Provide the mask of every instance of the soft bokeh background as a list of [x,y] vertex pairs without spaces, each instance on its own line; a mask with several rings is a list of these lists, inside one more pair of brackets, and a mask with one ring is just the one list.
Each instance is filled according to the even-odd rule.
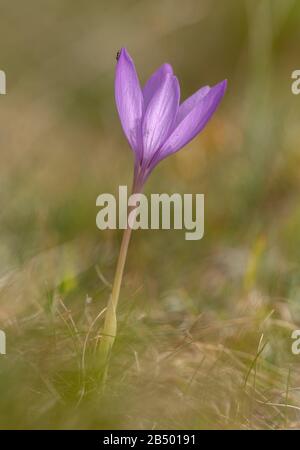
[[[300,357],[291,353],[291,332],[300,327],[300,206],[299,199],[300,177],[300,98],[291,94],[291,71],[299,69],[300,3],[295,0],[142,0],[89,1],[53,0],[0,1],[0,67],[7,75],[7,96],[0,96],[0,327],[7,335],[7,356],[0,356],[0,428],[291,428],[300,427]],[[119,184],[131,184],[133,157],[121,130],[114,102],[114,72],[116,51],[125,45],[135,60],[142,84],[163,61],[171,63],[180,80],[183,99],[202,86],[228,78],[228,92],[208,128],[181,152],[159,164],[146,185],[146,193],[158,192],[205,193],[205,238],[192,243],[184,240],[184,231],[138,231],[133,234],[120,301],[119,330],[105,393],[100,388],[97,373],[97,343],[103,321],[102,311],[109,296],[121,235],[119,231],[99,231],[95,226],[97,194],[117,191]]]

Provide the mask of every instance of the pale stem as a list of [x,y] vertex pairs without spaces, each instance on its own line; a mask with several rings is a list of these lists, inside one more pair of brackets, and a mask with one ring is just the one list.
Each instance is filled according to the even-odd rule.
[[105,320],[100,344],[100,351],[102,362],[106,365],[116,336],[117,330],[117,324],[116,313],[119,297],[121,285],[127,254],[129,244],[132,230],[128,226],[128,228],[124,230],[115,274],[112,291],[107,307],[105,316]]
[[[105,382],[107,376],[108,362],[111,351],[117,332],[117,321],[116,314],[120,291],[123,275],[132,229],[127,223],[127,228],[124,230],[114,279],[113,283],[112,292],[106,309],[105,320],[100,343],[100,356],[104,369],[103,381]],[[132,193],[137,193],[139,190],[136,183],[133,183]]]

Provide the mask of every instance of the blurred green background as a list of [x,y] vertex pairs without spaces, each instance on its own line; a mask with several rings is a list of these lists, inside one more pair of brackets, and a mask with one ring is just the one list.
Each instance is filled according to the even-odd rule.
[[[7,334],[7,354],[0,356],[0,428],[291,428],[300,427],[300,357],[291,353],[291,331],[300,327],[300,202],[299,138],[300,98],[291,94],[291,71],[299,69],[300,3],[294,0],[150,0],[81,1],[53,0],[18,2],[2,0],[0,8],[0,68],[7,73],[7,96],[0,96],[0,328]],[[114,101],[115,54],[124,45],[133,56],[142,84],[161,63],[169,61],[179,79],[183,100],[203,85],[228,79],[228,89],[221,106],[203,133],[182,151],[160,163],[146,184],[145,193],[205,193],[205,237],[200,241],[185,241],[183,231],[136,231],[132,237],[120,300],[119,333],[112,359],[106,392],[100,390],[97,372],[97,345],[104,316],[99,314],[107,304],[121,237],[120,231],[99,231],[96,227],[96,197],[103,192],[116,193],[119,185],[131,184],[134,158],[122,132]]]

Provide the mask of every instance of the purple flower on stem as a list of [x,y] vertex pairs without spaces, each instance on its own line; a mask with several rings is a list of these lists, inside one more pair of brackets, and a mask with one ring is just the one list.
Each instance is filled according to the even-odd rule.
[[[115,83],[115,94],[117,107],[124,132],[135,155],[135,163],[133,192],[140,192],[146,180],[156,165],[166,157],[178,151],[201,132],[217,108],[226,90],[227,81],[225,80],[212,87],[207,86],[203,87],[179,105],[180,99],[180,90],[178,81],[173,72],[172,67],[168,64],[163,64],[150,78],[142,90],[132,59],[124,48],[118,53]],[[122,279],[131,232],[129,225],[124,231],[111,295],[107,307],[100,345],[101,360],[104,365],[103,374],[104,384],[107,375],[108,361],[117,331],[117,325],[116,312]]]
[[158,163],[168,156],[178,151],[188,143],[201,132],[215,111],[223,97],[226,89],[227,81],[225,80],[212,87],[206,86],[202,87],[190,97],[180,104],[180,90],[179,83],[169,64],[164,64],[150,77],[142,90],[140,85],[133,61],[124,47],[118,54],[115,82],[115,95],[118,112],[124,132],[131,147],[135,154],[135,187],[141,189],[147,178]]

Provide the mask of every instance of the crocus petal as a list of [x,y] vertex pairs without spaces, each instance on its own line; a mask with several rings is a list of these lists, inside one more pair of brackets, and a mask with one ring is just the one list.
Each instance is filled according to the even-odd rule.
[[123,129],[131,147],[138,154],[141,150],[141,124],[143,112],[143,97],[140,85],[133,61],[124,47],[120,52],[116,68],[115,83],[115,96],[117,108]]
[[218,106],[225,92],[227,84],[227,80],[225,80],[211,88],[207,95],[204,96],[196,105],[184,118],[174,130],[165,142],[152,162],[152,168],[161,160],[167,156],[178,151],[195,137],[205,126]]
[[179,107],[178,113],[176,117],[175,126],[176,127],[191,111],[202,98],[210,91],[210,87],[208,86],[204,86],[184,101]]
[[170,64],[163,64],[160,68],[155,71],[153,75],[149,78],[145,85],[143,89],[144,103],[144,108],[146,109],[150,101],[154,94],[158,89],[163,82],[167,73],[173,74],[173,70]]
[[151,159],[153,155],[161,146],[167,137],[173,125],[178,110],[180,94],[180,90],[178,81],[176,77],[168,73],[164,77],[163,81],[160,85],[150,101],[144,115],[142,128],[143,142],[143,162],[146,163]]

